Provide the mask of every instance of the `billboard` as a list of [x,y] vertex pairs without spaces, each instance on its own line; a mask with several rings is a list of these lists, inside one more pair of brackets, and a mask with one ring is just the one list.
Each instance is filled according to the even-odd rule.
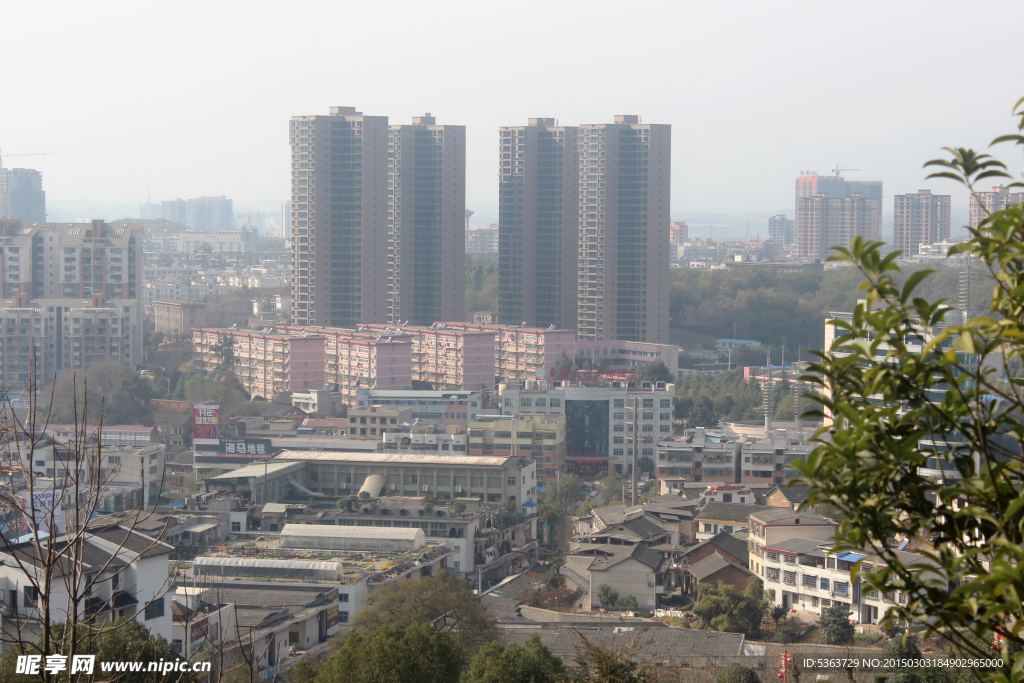
[[329,607],[326,613],[326,629],[329,629],[339,624],[339,609],[337,605],[334,605]]
[[223,455],[235,455],[268,456],[272,453],[271,440],[262,438],[220,438],[220,453]]
[[213,405],[194,404],[194,420],[193,439],[220,439],[220,413],[219,406]]

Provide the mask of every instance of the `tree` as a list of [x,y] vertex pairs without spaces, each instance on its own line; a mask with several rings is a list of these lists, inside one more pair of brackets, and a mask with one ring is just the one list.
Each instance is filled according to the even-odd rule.
[[[1012,625],[1024,622],[1024,501],[1019,497],[1024,483],[1021,445],[1024,439],[1022,380],[1000,381],[997,369],[1024,355],[1024,208],[1020,204],[985,216],[967,241],[954,246],[949,254],[965,254],[990,280],[983,312],[964,321],[952,317],[944,304],[923,294],[934,271],[915,271],[902,283],[896,253],[884,254],[881,244],[856,239],[849,249],[837,249],[831,260],[852,264],[864,280],[851,320],[835,321],[836,339],[811,367],[811,383],[828,388],[829,396],[817,396],[819,418],[836,416],[833,427],[817,435],[817,446],[802,463],[796,463],[802,474],[797,483],[810,485],[807,506],[830,502],[846,516],[837,535],[837,550],[865,549],[878,556],[882,571],[858,573],[865,590],[898,591],[909,599],[889,608],[882,623],[890,628],[897,621],[924,627],[924,637],[937,635],[962,648],[965,656],[984,659],[993,655],[988,645],[996,634],[1006,640],[1000,656],[1018,666],[1013,680],[1020,679],[1020,656],[1009,653],[1010,644],[1024,645],[1024,632]],[[976,183],[993,178],[1010,178],[1001,161],[969,149],[947,149],[950,158],[930,161],[925,166],[939,168],[932,176],[959,181],[976,197]],[[929,537],[933,546],[915,551],[920,561],[901,556],[887,539]],[[919,471],[933,457],[958,476],[929,479]],[[1024,98],[1015,106],[1019,132],[994,140],[1024,145]]]
[[[87,627],[72,629],[65,623],[54,624],[52,640],[67,645],[67,639],[73,637],[77,639],[76,655],[95,655],[97,661],[136,661],[145,662],[172,661],[182,659],[162,636],[152,634],[144,624],[124,618],[117,621],[105,628],[94,629]],[[5,650],[0,660],[0,679],[8,683],[39,683],[40,675],[29,676],[15,673],[17,656],[20,652],[16,647]],[[114,680],[118,683],[151,683],[155,676],[148,671],[120,673]],[[178,683],[190,683],[196,680],[192,673],[175,672],[163,680]],[[35,653],[42,653],[44,649],[41,641],[31,650]],[[96,663],[95,674],[100,674],[100,667]]]
[[587,492],[578,476],[574,474],[565,474],[548,483],[544,495],[545,500],[549,499],[558,504],[567,514],[575,511],[582,502],[587,499]]
[[512,526],[521,518],[519,507],[516,502],[510,498],[506,498],[498,507],[494,514],[494,520],[497,526],[502,529]]
[[640,473],[649,475],[653,477],[655,469],[655,464],[652,458],[643,455],[638,461],[638,466]]
[[716,414],[712,400],[707,396],[702,395],[695,399],[687,421],[687,426],[694,427],[708,427],[712,428],[717,427],[719,420]]
[[779,621],[787,616],[788,612],[787,608],[780,605],[771,605],[768,610],[768,616],[774,623],[777,631],[779,626]]
[[88,398],[88,403],[94,407],[94,419],[99,415],[101,403],[105,423],[110,424],[133,424],[148,414],[147,404],[152,396],[152,387],[139,376],[138,372],[127,366],[114,363],[101,363],[93,366],[84,371],[66,372],[57,377],[50,421],[54,423],[74,424],[76,413]]
[[639,381],[671,383],[676,379],[663,361],[658,360],[641,367],[637,373],[637,378]]
[[818,623],[819,629],[819,638],[822,643],[829,645],[840,645],[852,643],[854,634],[854,627],[849,620],[850,612],[847,605],[840,603],[836,603],[830,607],[824,609]]
[[433,629],[428,624],[416,623],[404,627],[397,624],[383,625],[369,633],[355,632],[349,635],[342,646],[322,664],[316,678],[316,683],[458,683],[462,670],[463,655],[458,645],[450,635]]
[[365,608],[357,615],[355,625],[358,632],[367,633],[386,625],[426,624],[439,631],[450,634],[468,655],[483,643],[495,638],[494,619],[469,588],[452,573],[442,570],[435,576],[386,583],[375,590],[367,599]]
[[458,517],[462,516],[466,510],[466,504],[461,501],[456,501],[449,504],[448,507],[449,510],[452,515]]
[[620,610],[636,610],[638,607],[638,602],[635,596],[631,595],[627,595],[619,598],[615,603],[615,607]]
[[916,637],[909,634],[906,638],[900,637],[893,638],[886,642],[883,649],[885,658],[890,659],[920,659],[921,653]]
[[604,505],[608,505],[613,501],[622,497],[624,480],[623,478],[606,474],[597,479],[597,488],[599,496]]
[[555,373],[555,377],[559,378],[563,377],[563,370],[566,374],[567,377],[571,372],[574,363],[569,358],[566,351],[561,351],[557,356],[553,364],[553,369]]
[[619,600],[619,593],[608,584],[600,584],[597,589],[596,595],[601,606],[607,609],[614,608]]
[[753,669],[739,664],[733,664],[720,669],[716,677],[716,683],[761,683],[761,679]]
[[768,602],[760,580],[751,576],[743,593],[733,585],[720,582],[717,587],[706,584],[698,584],[698,602],[692,611],[700,620],[700,628],[713,628],[718,631],[739,632],[751,637],[757,635],[760,631],[761,624]]
[[641,630],[621,645],[614,636],[607,647],[591,642],[575,629],[571,629],[579,640],[566,676],[562,679],[568,683],[653,683],[658,680],[656,668],[659,663],[655,657],[642,657],[641,652],[651,644],[645,637],[646,629]]
[[553,655],[542,643],[538,635],[530,635],[523,648],[513,644],[506,646],[498,640],[484,645],[473,658],[466,674],[463,678],[464,683],[554,683],[565,675],[565,669],[561,660]]

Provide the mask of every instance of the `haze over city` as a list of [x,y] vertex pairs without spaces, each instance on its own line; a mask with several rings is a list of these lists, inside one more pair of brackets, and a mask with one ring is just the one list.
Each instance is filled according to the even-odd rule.
[[441,123],[467,126],[467,207],[476,210],[475,223],[497,222],[497,128],[553,116],[564,126],[611,121],[614,114],[638,114],[644,122],[673,125],[671,217],[793,211],[792,179],[802,171],[853,168],[848,177],[884,180],[886,197],[923,188],[953,194],[954,214],[967,208],[966,194],[946,182],[925,182],[921,163],[947,145],[983,147],[1002,130],[1019,87],[999,59],[976,60],[959,47],[984,33],[986,46],[1014,45],[1024,8],[1019,2],[858,3],[856,8],[832,3],[635,3],[449,3],[432,6],[402,2],[375,6],[324,3],[308,5],[185,3],[155,16],[133,3],[63,4],[58,12],[35,3],[8,3],[4,8],[5,50],[31,56],[31,69],[8,69],[5,80],[0,113],[0,150],[9,154],[50,151],[50,157],[9,158],[4,166],[29,165],[43,172],[49,202],[54,209],[66,202],[122,203],[221,194],[234,197],[236,208],[274,209],[289,196],[287,120],[292,115],[325,112],[329,105],[348,105],[400,124],[429,110]]

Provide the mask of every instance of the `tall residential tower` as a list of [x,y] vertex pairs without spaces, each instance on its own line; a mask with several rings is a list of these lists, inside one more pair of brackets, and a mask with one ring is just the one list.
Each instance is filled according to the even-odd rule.
[[46,205],[41,173],[33,169],[21,168],[0,169],[0,218],[4,217],[21,219],[25,223],[41,223],[46,221]]
[[928,245],[948,239],[950,235],[950,219],[951,197],[947,195],[932,195],[930,190],[919,190],[916,194],[896,195],[894,201],[894,248],[902,251],[904,257],[917,256],[920,245]]
[[388,243],[387,318],[369,322],[386,322],[397,325],[407,321],[415,325],[429,325],[437,321],[463,321],[465,312],[465,226],[468,220],[465,207],[465,181],[466,135],[465,126],[435,124],[435,119],[428,113],[413,119],[412,125],[391,125],[388,139]]
[[814,172],[800,174],[796,181],[796,205],[795,220],[796,240],[799,256],[805,259],[825,260],[830,254],[830,248],[834,246],[849,247],[855,237],[859,236],[869,240],[878,240],[881,236],[881,209],[882,181],[847,181],[841,176],[819,176]]
[[580,341],[619,340],[667,343],[669,314],[669,231],[671,126],[662,124],[641,124],[636,115],[616,115],[613,124],[588,124],[580,127],[577,134],[579,161],[579,185],[578,329]]
[[290,121],[292,204],[292,315],[294,324],[351,327],[364,322],[388,321],[388,119],[383,116],[365,116],[351,107],[331,107],[329,115],[297,116]]
[[576,127],[559,127],[553,118],[531,118],[528,126],[504,127],[499,130],[499,264],[498,323],[503,324],[576,329],[576,317],[578,221],[578,168]]

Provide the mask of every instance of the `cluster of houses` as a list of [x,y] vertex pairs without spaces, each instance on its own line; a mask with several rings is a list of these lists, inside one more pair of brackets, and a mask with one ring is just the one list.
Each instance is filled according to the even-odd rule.
[[[890,605],[905,604],[907,598],[899,591],[880,593],[851,580],[850,569],[859,561],[863,571],[876,571],[884,563],[875,555],[836,551],[834,539],[839,525],[829,518],[797,508],[808,499],[806,486],[686,483],[658,481],[661,493],[648,503],[598,507],[578,519],[564,567],[560,570],[569,585],[581,592],[578,610],[600,609],[599,588],[607,584],[622,598],[632,595],[640,609],[653,610],[686,605],[696,600],[700,585],[728,584],[743,590],[753,576],[759,578],[775,605],[816,614],[835,604],[847,605],[854,623],[878,623]],[[913,559],[920,563],[923,557],[914,554]]]

